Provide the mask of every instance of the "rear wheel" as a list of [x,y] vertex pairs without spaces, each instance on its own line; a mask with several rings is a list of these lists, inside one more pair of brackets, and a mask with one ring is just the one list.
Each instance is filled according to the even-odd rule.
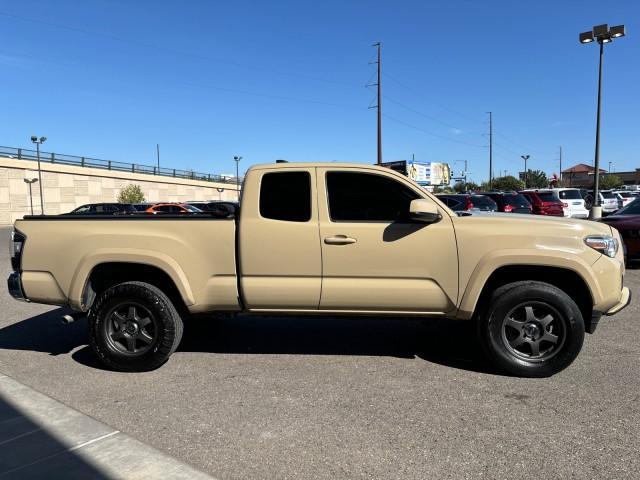
[[531,377],[544,377],[552,375],[562,370],[571,364],[582,348],[585,330],[583,317],[576,303],[563,291],[552,285],[541,282],[527,281],[505,285],[494,292],[484,311],[480,313],[478,320],[478,332],[484,348],[489,357],[498,367],[518,376]]
[[154,286],[143,282],[126,282],[114,286],[104,291],[96,300],[89,314],[91,332],[90,339],[91,346],[98,357],[105,365],[113,369],[123,371],[146,371],[155,369],[165,363],[178,346],[182,337],[183,327],[182,319],[169,299],[161,290]]

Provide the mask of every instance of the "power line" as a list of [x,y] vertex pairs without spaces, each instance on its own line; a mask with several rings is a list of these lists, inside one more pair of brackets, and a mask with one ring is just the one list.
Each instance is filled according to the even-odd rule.
[[284,71],[276,69],[269,69],[235,61],[212,57],[210,56],[163,46],[152,43],[129,39],[110,34],[82,28],[70,25],[17,15],[5,12],[0,12],[0,16],[17,19],[28,22],[36,23],[88,35],[92,35],[118,42],[166,52],[179,56],[190,57],[195,59],[263,72],[268,71],[279,75],[302,78],[310,80],[355,88],[362,88],[356,84],[314,76],[295,72]]
[[[433,101],[429,99],[428,103],[431,103],[441,109],[449,112],[477,123],[482,123],[482,121],[478,119],[465,114]],[[416,89],[413,88],[402,82],[388,73],[382,74],[396,83],[400,86],[408,90],[418,94],[422,96],[425,92],[420,92]]]
[[446,140],[452,142],[478,148],[486,148],[485,146],[471,143],[441,135],[425,130],[420,127],[414,125],[386,114],[383,114],[383,118],[384,117],[395,122],[416,130],[428,135]]

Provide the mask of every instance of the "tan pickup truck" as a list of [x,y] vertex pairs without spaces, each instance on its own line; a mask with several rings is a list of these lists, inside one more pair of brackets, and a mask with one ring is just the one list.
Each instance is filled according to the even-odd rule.
[[458,216],[428,192],[400,174],[382,167],[332,163],[279,163],[254,166],[245,177],[241,206],[235,214],[220,219],[202,213],[186,216],[32,216],[16,222],[12,240],[12,273],[7,283],[14,298],[40,303],[68,306],[89,316],[91,346],[100,359],[110,368],[131,371],[159,368],[177,348],[183,332],[182,318],[190,313],[241,312],[256,314],[376,315],[455,318],[476,322],[479,337],[489,357],[504,370],[520,376],[549,376],[568,366],[580,352],[585,332],[593,333],[601,316],[614,314],[629,304],[630,292],[623,284],[625,268],[619,233],[607,225],[587,221],[527,215]]

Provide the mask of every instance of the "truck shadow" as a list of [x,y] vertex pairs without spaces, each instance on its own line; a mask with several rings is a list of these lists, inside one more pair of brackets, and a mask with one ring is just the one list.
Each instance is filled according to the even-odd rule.
[[61,316],[72,311],[62,308],[54,309],[0,329],[0,350],[25,350],[49,353],[51,355],[57,355],[69,353],[78,347],[87,344],[87,331],[86,320],[83,319],[66,326],[61,323]]
[[[191,352],[248,354],[338,355],[389,356],[400,358],[415,358],[459,369],[492,374],[499,374],[485,358],[477,342],[471,323],[444,319],[423,319],[376,317],[252,316],[241,315],[228,318],[194,317],[185,321],[185,332],[178,352]],[[103,369],[88,345],[88,330],[86,320],[80,319],[70,325],[62,325],[60,318],[69,310],[58,308],[0,329],[0,350],[29,350],[58,355],[71,353],[75,361],[93,368]]]
[[359,317],[239,316],[226,319],[191,319],[186,328],[184,337],[178,351],[250,354],[348,355],[369,356],[390,356],[400,358],[417,358],[447,366],[471,371],[494,374],[499,373],[486,359],[477,341],[472,323],[445,319],[429,319],[374,317]]

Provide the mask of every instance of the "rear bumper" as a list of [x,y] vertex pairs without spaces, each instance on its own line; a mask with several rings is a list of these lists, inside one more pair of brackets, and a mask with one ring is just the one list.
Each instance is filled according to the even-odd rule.
[[21,273],[13,271],[7,279],[7,284],[9,292],[14,299],[27,302],[29,301],[26,296],[22,284]]

